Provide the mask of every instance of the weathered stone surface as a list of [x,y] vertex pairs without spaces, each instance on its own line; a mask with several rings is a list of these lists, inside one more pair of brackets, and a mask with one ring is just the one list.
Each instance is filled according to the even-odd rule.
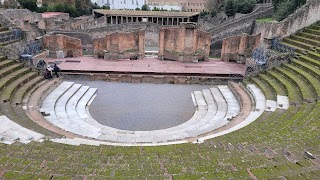
[[221,58],[226,61],[237,61],[241,60],[241,56],[248,57],[250,57],[253,49],[259,46],[260,42],[260,38],[261,34],[255,35],[250,35],[244,34],[242,35],[229,37],[223,39],[221,54]]
[[197,62],[200,60],[207,60],[209,55],[210,49],[210,40],[211,36],[209,33],[199,30],[194,24],[190,23],[181,23],[180,28],[161,28],[159,36],[159,51],[158,56],[166,60],[182,61],[189,62]]
[[60,34],[56,34],[58,35],[47,35],[43,36],[43,47],[49,50],[49,54],[51,57],[55,57],[57,56],[56,51],[62,50],[66,57],[75,57],[82,56],[82,44],[80,39],[75,38]]
[[145,31],[135,31],[137,32],[123,33],[117,33],[107,34],[105,37],[101,38],[94,39],[94,53],[97,58],[112,59],[136,59],[144,57],[144,51],[145,53],[144,47],[145,47],[144,43],[145,39]]
[[265,38],[269,39],[276,38],[282,38],[290,35],[305,27],[307,27],[320,20],[320,1],[318,0],[309,0],[304,6],[300,8],[293,14],[292,14],[287,18],[279,22],[274,21],[270,22],[257,23],[255,26],[254,33],[256,34],[260,33],[262,34],[261,38]]

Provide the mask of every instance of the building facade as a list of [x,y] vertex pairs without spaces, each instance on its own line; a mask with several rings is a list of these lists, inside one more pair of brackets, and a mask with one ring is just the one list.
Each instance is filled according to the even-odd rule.
[[111,10],[112,9],[133,9],[133,10],[137,8],[141,8],[144,4],[146,4],[148,3],[144,0],[92,0],[93,3],[97,3],[97,5],[102,6],[109,6]]
[[147,3],[150,6],[174,6],[180,6],[182,10],[182,11],[197,12],[201,12],[205,10],[205,1],[207,0],[148,0]]

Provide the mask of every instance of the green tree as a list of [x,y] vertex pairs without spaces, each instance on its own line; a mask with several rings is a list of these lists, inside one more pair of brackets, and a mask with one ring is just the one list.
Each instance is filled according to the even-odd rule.
[[278,4],[276,11],[274,15],[274,19],[277,19],[275,20],[280,21],[284,19],[289,15],[294,12],[296,8],[295,5],[294,1],[288,0],[286,1],[284,1]]
[[150,7],[146,4],[144,4],[141,8],[142,11],[150,11]]
[[37,0],[18,0],[19,3],[23,8],[28,9],[33,12],[37,11],[37,3],[36,5]]
[[225,4],[224,10],[227,16],[230,17],[230,16],[234,16],[236,12],[236,8],[233,0],[227,0]]
[[236,11],[237,13],[241,13],[246,14],[252,12],[253,9],[256,3],[256,0],[234,0],[235,8],[236,6]]

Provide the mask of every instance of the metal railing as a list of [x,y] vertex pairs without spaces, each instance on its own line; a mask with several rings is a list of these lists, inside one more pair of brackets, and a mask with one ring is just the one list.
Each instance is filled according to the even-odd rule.
[[8,44],[21,39],[22,37],[22,31],[19,29],[13,29],[11,30],[10,30],[6,32],[0,32],[0,45],[3,45]]
[[286,53],[290,54],[291,57],[295,57],[296,55],[295,51],[296,51],[295,49],[286,45],[280,43],[280,40],[276,38],[275,38],[271,40],[271,49],[278,51],[282,53]]

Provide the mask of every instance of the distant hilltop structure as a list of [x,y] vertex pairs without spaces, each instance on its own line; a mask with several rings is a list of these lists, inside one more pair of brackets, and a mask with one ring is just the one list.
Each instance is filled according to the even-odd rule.
[[101,7],[104,6],[109,6],[111,10],[112,9],[133,9],[133,10],[137,8],[141,8],[144,4],[147,4],[147,1],[143,0],[92,0],[92,3],[95,3]]

